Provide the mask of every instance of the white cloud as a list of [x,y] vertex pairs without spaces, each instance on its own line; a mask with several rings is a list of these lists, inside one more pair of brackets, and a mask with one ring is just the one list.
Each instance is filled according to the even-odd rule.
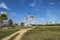
[[33,2],[29,4],[30,6],[34,7],[36,4],[36,0],[33,0]]
[[[33,0],[33,2],[28,4],[32,7],[34,7],[32,8],[36,11],[40,11],[40,7],[41,9],[40,4],[44,1],[42,0]],[[37,6],[37,4],[38,4],[38,5]]]
[[43,0],[33,0],[32,4],[31,2],[30,5],[31,6],[33,7],[38,4],[40,5],[41,2],[42,4]]
[[42,1],[44,0],[39,0],[40,3],[44,2]]
[[49,3],[50,5],[54,5],[56,3]]
[[5,12],[1,12],[1,14],[8,14]]
[[57,3],[60,4],[60,2]]
[[0,7],[5,9],[9,9],[5,3],[0,3]]
[[21,0],[22,2],[26,2],[28,0]]
[[35,3],[30,3],[30,6],[34,7],[35,5]]
[[19,16],[14,12],[12,12],[12,15],[15,17]]
[[53,24],[55,24],[55,21],[52,21]]
[[41,22],[42,21],[45,19],[41,18]]
[[53,22],[51,21],[56,21],[57,16],[55,14],[53,10],[49,10],[48,8],[46,16],[48,17],[48,21]]

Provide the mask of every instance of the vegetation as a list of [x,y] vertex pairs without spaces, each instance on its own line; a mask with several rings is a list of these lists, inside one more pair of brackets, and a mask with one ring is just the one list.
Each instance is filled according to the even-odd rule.
[[[0,30],[0,40],[3,38],[8,36],[14,33],[15,32],[19,31],[20,29],[24,29],[29,28],[31,27],[12,27],[14,28],[10,27],[6,27],[1,29]],[[16,36],[19,34],[20,33],[17,34],[13,37],[9,40],[13,40],[15,37]]]
[[37,27],[31,30],[30,30],[24,34],[24,36],[20,39],[23,40],[60,40],[60,26],[39,26],[41,27]]
[[2,20],[7,20],[8,18],[6,13],[2,13],[1,16]]
[[0,19],[1,27],[4,25],[1,25],[5,22],[2,20],[7,20],[8,18],[6,13],[4,12],[0,15]]
[[18,26],[18,23],[16,23],[15,22],[14,27]]
[[60,26],[60,24],[49,24],[41,25],[43,24],[39,24],[35,26]]
[[8,36],[17,31],[20,30],[20,27],[14,27],[13,30],[10,26],[9,28],[6,28],[0,29],[0,39],[4,38],[4,37]]
[[13,21],[10,19],[8,22],[9,26],[12,27],[13,27]]
[[18,35],[20,34],[18,33],[11,38],[8,40],[12,40]]
[[[8,21],[7,18],[8,20],[8,16],[6,12],[2,12],[0,16],[0,29],[2,27],[6,27],[6,25],[10,27],[13,27],[13,22],[10,18]],[[4,21],[7,20],[7,23],[8,24],[4,24]]]

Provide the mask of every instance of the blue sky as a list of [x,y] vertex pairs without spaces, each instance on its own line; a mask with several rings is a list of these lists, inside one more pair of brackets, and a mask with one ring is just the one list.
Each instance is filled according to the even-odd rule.
[[60,22],[60,0],[0,0],[0,11],[6,11],[8,14],[9,19],[11,19],[15,22],[24,22],[24,15],[26,15],[27,16],[29,12],[31,14],[29,15],[33,15],[34,12],[36,17],[36,22],[39,23],[43,22],[41,21],[46,22],[51,22],[49,21],[53,22],[51,21]]

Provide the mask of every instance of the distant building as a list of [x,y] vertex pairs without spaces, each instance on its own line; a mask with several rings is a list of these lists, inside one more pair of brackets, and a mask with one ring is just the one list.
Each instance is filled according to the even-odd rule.
[[[30,12],[27,16],[28,16],[27,18],[25,14],[24,19],[24,23],[21,23],[21,25],[27,26],[31,26],[31,23],[32,25],[36,24],[36,19],[35,14],[31,15],[30,16]],[[32,20],[32,23],[31,22]]]

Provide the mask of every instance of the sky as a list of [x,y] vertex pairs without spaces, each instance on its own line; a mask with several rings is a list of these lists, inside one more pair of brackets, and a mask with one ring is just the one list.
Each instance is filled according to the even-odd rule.
[[31,16],[32,15],[34,14],[32,13],[35,13],[36,19],[36,23],[48,22],[52,22],[56,21],[54,22],[59,23],[60,21],[60,0],[0,0],[0,13],[2,11],[6,11],[8,15],[9,19],[11,19],[15,22],[24,22],[24,18],[25,14],[27,17],[29,12]]

